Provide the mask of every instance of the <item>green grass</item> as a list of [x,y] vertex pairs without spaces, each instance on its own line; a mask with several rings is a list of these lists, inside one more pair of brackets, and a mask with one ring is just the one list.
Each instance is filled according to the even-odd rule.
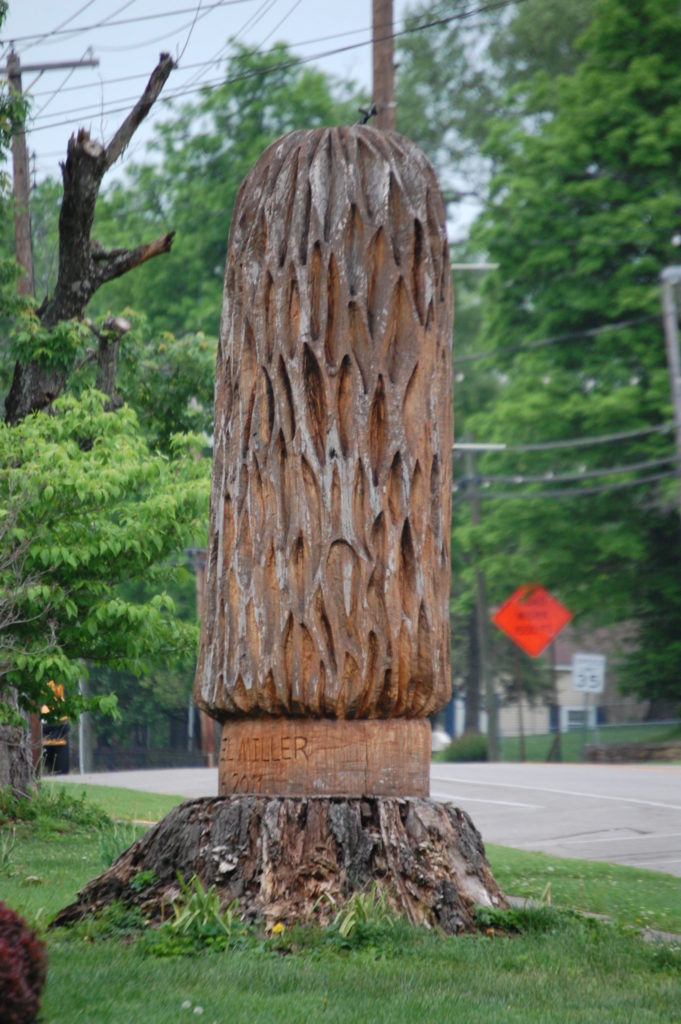
[[[651,725],[642,724],[600,727],[598,733],[598,743],[605,744],[649,742],[662,742],[670,740],[681,740],[681,725]],[[555,734],[525,736],[525,755],[527,761],[542,762],[546,760],[554,742]],[[575,730],[561,734],[562,761],[567,762],[578,762],[583,760],[584,734],[583,730]],[[518,761],[520,754],[520,742],[518,737],[504,737],[500,740],[503,759],[507,761]],[[589,730],[587,740],[590,745],[597,741],[593,730]]]
[[607,915],[617,925],[647,927],[681,934],[681,879],[667,874],[607,863],[555,857],[540,853],[533,853],[489,844],[486,848],[493,874],[503,890],[517,896],[540,900],[550,895],[552,905],[582,912]]
[[87,799],[106,808],[107,814],[116,819],[154,822],[159,820],[175,806],[185,799],[181,796],[175,796],[142,792],[119,788],[96,785],[86,785],[73,782],[62,782],[51,779],[44,779],[41,786],[56,792],[63,791],[74,796],[84,794]]
[[[43,1007],[43,1023],[153,1024],[199,1019],[205,1022],[344,1022],[438,1022],[453,1019],[467,1024],[589,1022],[663,1024],[677,1020],[681,998],[681,946],[644,943],[637,933],[642,923],[667,930],[681,930],[679,879],[605,864],[567,860],[491,846],[488,851],[492,868],[502,887],[516,894],[540,898],[550,880],[553,907],[542,915],[542,928],[533,928],[531,916],[518,918],[528,929],[513,937],[497,934],[447,938],[399,922],[379,939],[359,946],[331,944],[319,933],[286,934],[281,943],[254,942],[245,950],[160,959],[150,954],[148,934],[102,939],[96,926],[48,932],[49,968]],[[71,816],[50,823],[49,803],[57,803],[51,787],[41,817],[16,822],[16,843],[10,854],[9,874],[0,875],[0,897],[42,928],[57,909],[69,902],[85,881],[101,870],[100,827],[87,823],[91,792]],[[159,806],[157,797],[118,790],[110,806],[107,791],[92,786],[92,792],[116,818],[147,818],[147,810]],[[585,920],[555,909],[556,905],[609,914],[614,924]]]

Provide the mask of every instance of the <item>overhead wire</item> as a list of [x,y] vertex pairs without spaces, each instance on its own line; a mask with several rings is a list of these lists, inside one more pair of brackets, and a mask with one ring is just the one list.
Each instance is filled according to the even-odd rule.
[[589,479],[645,470],[655,469],[679,460],[675,452],[667,456],[660,458],[621,464],[621,465],[582,470],[578,472],[561,474],[548,471],[543,474],[477,474],[473,477],[462,477],[457,480],[458,485],[464,487],[473,481],[476,485],[499,483],[505,484],[520,485],[532,483],[551,483],[572,482],[583,479]]
[[524,492],[503,491],[481,488],[471,491],[466,490],[458,499],[456,505],[473,497],[481,499],[520,500],[559,499],[602,494],[645,485],[666,479],[679,478],[679,473],[677,469],[669,472],[658,473],[636,479],[617,482],[607,485],[558,489],[529,490]]
[[[513,444],[499,443],[502,447],[495,447],[495,451],[499,451],[515,453],[588,447],[593,445],[617,443],[621,441],[647,436],[654,433],[669,433],[675,428],[672,420],[649,427],[569,439],[562,439],[550,441]],[[479,444],[484,445],[484,441]]]
[[[297,56],[267,68],[254,68],[226,79],[222,78],[215,81],[191,88],[184,86],[171,95],[167,93],[159,97],[157,104],[167,103],[180,96],[184,96],[207,88],[231,84],[254,77],[264,77],[274,72],[312,62],[342,53],[349,52],[372,44],[372,38],[355,43],[350,43],[313,54],[305,57]],[[496,2],[469,9],[443,19],[438,19],[393,32],[382,38],[396,38],[414,33],[447,23],[464,20],[478,14],[501,9],[519,0],[498,0]],[[137,96],[115,101],[126,106],[109,107],[104,113],[109,115],[128,111],[130,103],[138,100]],[[31,131],[39,131],[72,124],[72,117],[67,120],[52,121],[48,124],[33,125]],[[63,117],[67,114],[84,118],[92,115],[90,108],[81,108],[64,112],[58,116]],[[243,2],[243,0],[222,0],[229,3]]]
[[567,332],[538,339],[534,339],[492,349],[455,355],[453,361],[455,365],[526,351],[531,351],[573,340],[598,337],[603,334],[636,326],[648,322],[660,320],[660,314],[649,314],[613,322],[605,323],[593,328]]
[[[40,41],[60,35],[72,35],[99,30],[103,28],[110,28],[139,23],[145,21],[151,21],[178,16],[185,14],[195,14],[196,7],[192,6],[169,11],[157,12],[153,14],[141,15],[116,21],[111,20],[111,16],[96,23],[71,29],[64,29],[58,28],[47,33],[31,34],[20,36],[14,36],[12,41],[16,43],[34,39]],[[253,0],[214,0],[203,9],[210,10],[225,6],[230,6],[253,2]],[[131,5],[127,2],[121,10]]]
[[[27,37],[34,38],[34,42],[23,48],[22,52],[27,50],[38,44],[42,41],[57,33],[81,14],[85,12],[97,0],[87,0],[87,2],[74,13],[58,25],[56,29],[50,31],[36,37]],[[20,41],[23,37],[15,37],[14,42]]]

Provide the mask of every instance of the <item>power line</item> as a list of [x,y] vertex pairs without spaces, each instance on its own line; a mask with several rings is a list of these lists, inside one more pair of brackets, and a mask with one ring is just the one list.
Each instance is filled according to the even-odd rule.
[[661,467],[677,460],[675,454],[659,458],[607,467],[603,467],[563,474],[557,474],[552,471],[548,471],[544,474],[478,475],[473,478],[459,478],[459,487],[466,487],[468,483],[484,484],[497,483],[520,485],[531,483],[550,483],[573,482],[577,480],[621,474],[627,472],[634,472]]
[[[33,38],[36,40],[28,47],[25,47],[24,50],[30,49],[31,47],[36,45],[41,41],[49,37],[62,29],[86,10],[96,1],[94,0],[87,0],[87,2],[68,18],[57,26],[57,29]],[[12,42],[18,41],[21,37],[19,37]]]
[[[494,450],[514,453],[588,447],[600,444],[608,444],[645,436],[655,433],[670,433],[674,428],[674,422],[665,422],[651,427],[577,438],[522,444],[507,444],[503,442],[492,442]],[[456,443],[452,448],[456,453]]]
[[[79,33],[90,32],[105,28],[117,27],[147,21],[152,21],[187,14],[195,14],[196,7],[189,7],[146,15],[139,15],[132,18],[120,19],[116,21],[106,19],[90,25],[70,29],[58,28],[47,33],[16,36],[12,39],[14,43],[33,40],[40,41],[60,35],[67,35],[72,36]],[[203,8],[206,11],[225,6],[231,6],[254,1],[252,0],[217,0]]]
[[567,341],[597,337],[603,334],[636,326],[646,322],[659,321],[659,314],[650,314],[614,322],[603,324],[598,327],[558,334],[539,339],[530,340],[507,346],[454,356],[454,364],[458,365],[464,363],[493,358],[503,355],[526,351],[530,351],[562,343]]
[[483,488],[465,492],[465,499],[461,497],[458,502],[469,499],[473,496],[480,499],[523,500],[550,499],[560,499],[601,494],[644,485],[666,479],[678,478],[678,472],[670,471],[637,478],[639,479],[618,482],[607,485],[558,489],[553,490],[545,489],[520,493],[511,491],[499,491]]
[[[272,73],[371,45],[373,41],[369,38],[360,42],[347,44],[305,57],[296,56],[267,68],[255,68],[226,79],[222,78],[191,89],[179,88],[175,93],[159,97],[157,103],[167,103],[178,97],[201,91],[206,88],[218,87],[253,78],[263,77]],[[498,2],[470,9],[444,19],[440,19],[390,33],[391,39],[426,30],[431,27],[464,20],[478,14],[502,9],[514,2],[523,2],[523,0],[498,0]],[[129,109],[129,104],[139,97],[131,97],[117,102],[126,105],[109,108],[104,111],[85,108],[64,112],[82,118],[104,114],[108,115],[125,112]],[[72,124],[72,119],[49,122],[49,124],[33,126],[31,131],[38,131]],[[225,0],[225,2],[243,2],[243,0]]]

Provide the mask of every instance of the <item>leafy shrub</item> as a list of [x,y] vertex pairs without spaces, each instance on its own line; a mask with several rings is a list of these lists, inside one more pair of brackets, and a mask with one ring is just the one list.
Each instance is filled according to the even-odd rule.
[[0,901],[0,1004],[3,1024],[29,1024],[36,1019],[40,1006],[40,998],[46,975],[45,946],[17,913]]
[[442,762],[470,762],[487,760],[487,741],[485,735],[472,733],[453,740],[451,744],[435,755],[434,760]]

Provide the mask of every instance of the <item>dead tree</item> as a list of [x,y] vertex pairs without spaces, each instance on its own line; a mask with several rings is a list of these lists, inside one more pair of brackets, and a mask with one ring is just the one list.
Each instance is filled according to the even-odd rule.
[[[93,138],[83,129],[69,139],[66,161],[61,165],[64,190],[59,221],[59,254],[58,277],[53,295],[47,298],[37,313],[43,326],[52,327],[61,321],[84,317],[88,303],[99,287],[159,254],[170,251],[174,231],[131,249],[105,250],[91,235],[96,203],[103,176],[123,152],[158,97],[174,65],[172,58],[163,53],[140,99],[106,147]],[[16,363],[12,383],[5,400],[6,420],[14,424],[30,413],[47,407],[63,390],[69,371],[48,369],[36,361]]]

